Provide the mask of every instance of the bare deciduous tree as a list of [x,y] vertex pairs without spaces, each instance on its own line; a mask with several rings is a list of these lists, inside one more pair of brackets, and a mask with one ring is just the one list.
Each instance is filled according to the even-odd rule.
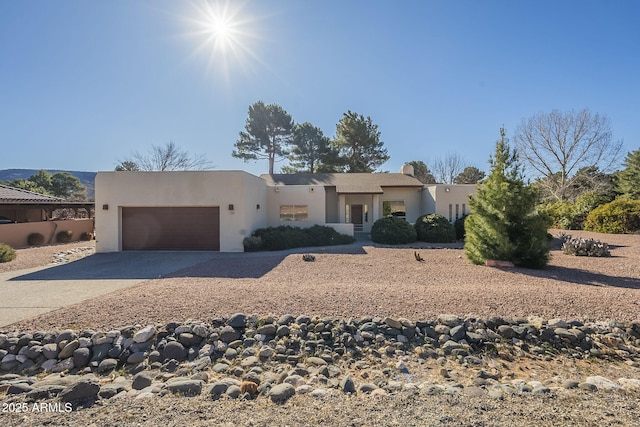
[[613,141],[610,121],[607,117],[596,113],[592,114],[588,108],[580,111],[563,112],[555,110],[548,114],[540,113],[522,121],[516,130],[514,138],[518,152],[527,163],[543,178],[547,178],[547,190],[558,200],[567,200],[568,190],[579,176],[578,171],[584,168],[595,168],[606,173],[615,165],[622,147],[622,141]]
[[463,157],[456,153],[448,153],[445,157],[437,159],[433,162],[432,168],[433,174],[438,183],[449,184],[453,184],[455,179],[464,169],[464,161]]
[[131,157],[121,161],[115,170],[166,171],[204,170],[213,168],[212,163],[206,159],[205,155],[192,155],[185,150],[179,147],[171,140],[163,146],[152,146],[145,155],[138,152],[134,153]]

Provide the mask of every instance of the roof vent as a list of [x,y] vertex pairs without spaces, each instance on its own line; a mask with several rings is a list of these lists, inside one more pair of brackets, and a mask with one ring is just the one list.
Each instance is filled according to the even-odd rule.
[[400,172],[401,173],[405,175],[414,176],[414,167],[411,165],[407,163],[408,164],[405,164],[401,167]]

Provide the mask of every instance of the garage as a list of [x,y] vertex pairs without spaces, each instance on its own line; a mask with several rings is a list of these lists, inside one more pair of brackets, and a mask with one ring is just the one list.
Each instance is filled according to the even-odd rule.
[[182,250],[205,251],[220,251],[220,218],[219,207],[122,207],[122,250]]

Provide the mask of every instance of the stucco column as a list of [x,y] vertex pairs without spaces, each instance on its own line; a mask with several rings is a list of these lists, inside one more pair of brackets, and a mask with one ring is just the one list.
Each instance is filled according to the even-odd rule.
[[339,222],[341,223],[345,223],[346,198],[344,194],[339,194],[338,197],[338,214]]
[[372,223],[379,219],[381,215],[380,208],[381,203],[380,202],[380,195],[378,194],[373,194],[373,198],[371,215],[370,222]]

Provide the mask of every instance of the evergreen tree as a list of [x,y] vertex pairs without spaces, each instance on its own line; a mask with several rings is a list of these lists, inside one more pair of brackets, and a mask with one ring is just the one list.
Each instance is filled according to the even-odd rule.
[[51,187],[50,192],[55,196],[70,200],[86,200],[86,188],[77,177],[67,172],[58,172],[53,174],[51,180]]
[[140,169],[139,165],[135,162],[131,160],[126,160],[121,162],[116,166],[115,171],[140,171]]
[[336,171],[337,167],[335,164],[337,157],[330,144],[330,139],[324,136],[322,130],[308,122],[301,124],[296,124],[293,129],[293,139],[289,156],[290,166],[282,168],[285,173],[307,172],[311,173]]
[[517,265],[530,268],[545,268],[549,260],[550,242],[548,238],[546,220],[535,212],[537,194],[534,188],[524,183],[517,154],[509,148],[504,128],[500,128],[501,139],[497,141],[495,155],[490,158],[491,172],[485,181],[479,185],[476,196],[470,198],[471,213],[465,221],[466,239],[464,248],[466,256],[476,264],[484,264],[487,259],[510,261]]
[[412,166],[413,166],[414,170],[414,177],[424,184],[435,184],[436,180],[426,164],[422,161],[411,161],[407,163]]
[[25,190],[46,195],[51,195],[47,189],[40,186],[36,183],[28,179],[17,178],[7,182],[6,183],[8,186]]
[[249,106],[248,117],[245,124],[245,131],[240,132],[240,137],[234,145],[235,149],[232,153],[233,157],[240,158],[246,161],[261,159],[267,159],[269,163],[269,174],[273,174],[275,161],[285,158],[288,154],[288,147],[292,142],[293,122],[291,117],[281,106],[274,104],[266,105],[261,100]]
[[640,199],[640,147],[639,149],[628,153],[623,163],[624,169],[620,171],[616,174],[616,182],[617,191],[626,197],[633,199]]
[[46,170],[40,170],[29,177],[28,180],[34,183],[36,186],[46,190],[48,192],[50,192],[52,187],[52,174]]
[[485,177],[485,173],[477,168],[472,166],[468,166],[470,167],[465,167],[463,171],[458,175],[454,178],[453,183],[458,184],[475,184],[480,182]]
[[348,111],[337,124],[336,137],[333,143],[334,147],[339,153],[340,157],[344,160],[345,168],[345,172],[354,173],[360,172],[369,173],[373,171],[384,163],[390,158],[385,148],[383,148],[384,143],[380,139],[380,133],[377,125],[373,124],[370,117],[365,118],[364,116]]

